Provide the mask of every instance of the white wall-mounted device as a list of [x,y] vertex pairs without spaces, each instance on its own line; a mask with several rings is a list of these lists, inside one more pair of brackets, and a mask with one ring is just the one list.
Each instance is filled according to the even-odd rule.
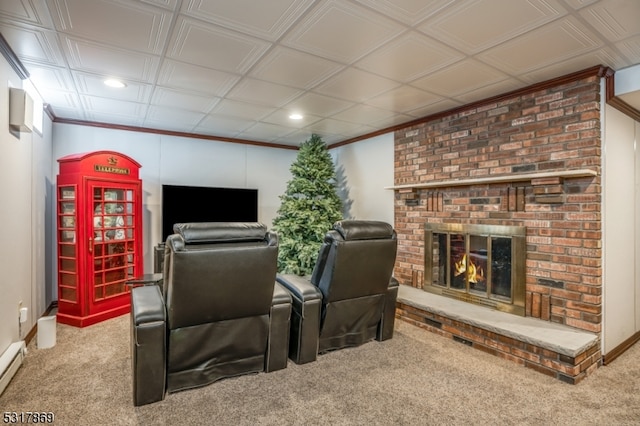
[[33,111],[34,105],[33,100],[29,94],[25,90],[17,88],[9,88],[10,92],[9,119],[10,128],[15,131],[24,132],[32,132],[33,128]]

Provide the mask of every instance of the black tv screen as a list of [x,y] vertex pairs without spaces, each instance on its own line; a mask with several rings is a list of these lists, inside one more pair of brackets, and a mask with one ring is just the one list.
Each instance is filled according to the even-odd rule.
[[225,188],[172,185],[162,185],[162,225],[163,229],[162,236],[164,242],[169,235],[173,234],[173,227],[174,223],[198,222],[256,222],[258,218],[258,189]]

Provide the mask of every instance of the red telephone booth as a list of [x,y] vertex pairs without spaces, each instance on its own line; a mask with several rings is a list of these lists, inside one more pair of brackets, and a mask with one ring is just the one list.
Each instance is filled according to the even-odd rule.
[[130,312],[130,288],[125,284],[127,280],[143,274],[142,229],[142,186],[139,177],[140,164],[126,155],[110,151],[97,151],[66,156],[59,159],[59,173],[57,177],[57,244],[58,266],[58,322],[83,327]]

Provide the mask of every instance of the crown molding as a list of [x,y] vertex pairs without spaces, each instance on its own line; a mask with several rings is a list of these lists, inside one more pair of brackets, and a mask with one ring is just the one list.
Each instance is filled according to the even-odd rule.
[[15,53],[11,48],[6,40],[0,32],[0,51],[10,65],[22,80],[28,79],[30,75],[29,73]]
[[328,148],[334,148],[377,136],[439,119],[471,109],[498,102],[506,99],[524,95],[538,91],[547,89],[582,79],[595,76],[602,78],[614,74],[610,68],[601,65],[597,65],[586,69],[535,84],[481,100],[430,115],[363,135],[329,145]]
[[[292,150],[298,150],[297,146],[288,145],[264,142],[242,139],[216,136],[185,132],[171,131],[151,128],[132,126],[90,121],[72,119],[58,118],[54,116],[51,122],[56,123],[78,125],[90,127],[95,127],[144,133],[158,134],[172,136],[224,142],[265,147]],[[46,112],[51,116],[53,112],[49,107]]]
[[605,91],[606,103],[611,106],[615,108],[626,115],[627,115],[636,121],[640,121],[640,111],[623,100],[619,97],[615,95],[615,80],[614,76],[615,72],[611,72],[610,74],[605,75],[606,80]]

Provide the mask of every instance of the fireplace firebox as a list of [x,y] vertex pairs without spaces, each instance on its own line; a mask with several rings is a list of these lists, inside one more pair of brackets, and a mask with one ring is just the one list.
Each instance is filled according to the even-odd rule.
[[523,316],[525,315],[525,290],[526,228],[519,226],[425,223],[425,280],[423,288],[427,291],[472,303]]

